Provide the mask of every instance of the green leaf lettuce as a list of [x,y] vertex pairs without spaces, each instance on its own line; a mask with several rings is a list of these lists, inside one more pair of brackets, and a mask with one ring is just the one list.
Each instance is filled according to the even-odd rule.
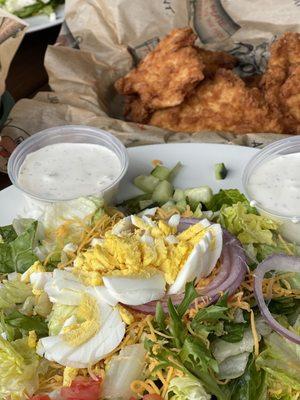
[[17,340],[13,342],[9,342],[0,337],[0,398],[15,398],[24,399],[33,395],[33,393],[38,389],[38,374],[39,358],[34,349],[29,347],[27,343],[27,338]]

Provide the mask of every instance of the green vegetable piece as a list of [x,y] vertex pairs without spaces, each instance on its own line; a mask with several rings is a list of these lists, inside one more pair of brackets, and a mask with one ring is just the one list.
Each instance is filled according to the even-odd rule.
[[185,195],[184,190],[177,188],[176,188],[173,195],[173,199],[175,202],[179,202],[180,201],[185,200]]
[[185,190],[185,194],[188,199],[189,204],[193,203],[195,205],[196,202],[198,206],[198,203],[207,203],[212,199],[213,193],[211,188],[207,186],[200,186],[202,187],[187,189]]
[[164,204],[170,200],[172,198],[174,189],[171,183],[166,180],[159,182],[155,189],[154,190],[152,196],[152,200],[160,204]]
[[24,315],[17,311],[14,311],[4,318],[5,322],[11,327],[21,329],[19,330],[30,331],[35,330],[38,335],[41,336],[47,336],[48,334],[48,328],[46,323],[44,320],[37,316],[33,316],[31,317]]
[[188,376],[184,376],[182,377],[176,377],[171,380],[168,392],[171,395],[170,400],[189,400],[193,399],[202,400],[210,400],[212,395],[207,394],[201,383],[198,379]]
[[170,173],[170,169],[162,165],[158,165],[152,170],[151,175],[159,179],[160,181],[167,180]]
[[180,213],[182,213],[186,210],[187,204],[186,200],[184,199],[182,200],[181,200],[176,203],[176,207]]
[[228,172],[227,168],[226,168],[224,163],[218,163],[214,165],[215,177],[218,180],[224,180],[226,177]]
[[[16,239],[17,237],[16,231],[15,230],[12,225],[10,225],[6,226],[0,227],[0,236],[2,239],[4,243],[8,243]],[[1,239],[0,241],[1,243]]]
[[155,321],[159,330],[164,331],[166,327],[166,323],[165,321],[166,317],[163,310],[162,304],[159,302],[157,302],[156,305]]
[[[246,198],[238,189],[233,189],[223,190],[221,189],[217,194],[213,195],[212,199],[206,204],[207,208],[212,211],[215,212],[220,210],[224,205],[231,206],[239,202],[246,203],[250,206],[247,199]],[[255,210],[253,207],[253,211]]]
[[263,369],[259,369],[255,366],[255,362],[254,357],[250,355],[245,372],[239,379],[233,380],[230,384],[230,388],[232,393],[231,400],[251,400],[253,399],[258,400],[265,400],[269,398],[267,394],[266,375],[265,371]]
[[199,218],[203,217],[204,213],[203,215],[202,208],[202,203],[199,203],[197,207],[194,209],[193,213],[193,217],[198,218]]
[[139,203],[140,210],[143,210],[148,208],[153,205],[153,201],[151,199],[149,200],[141,200]]
[[141,190],[146,193],[152,193],[158,184],[159,183],[159,179],[154,176],[150,175],[146,176],[147,175],[138,175],[134,180],[134,185]]
[[152,199],[152,194],[150,193],[144,193],[146,194],[139,195],[132,198],[126,200],[119,204],[118,203],[118,207],[124,207],[128,213],[133,214],[137,213],[137,212],[141,211],[140,207],[140,203],[141,201],[150,200],[153,202],[151,199]]
[[169,174],[168,179],[170,182],[174,182],[173,181],[178,174],[182,167],[183,166],[181,162],[178,162],[171,170]]
[[13,307],[17,304],[21,304],[25,301],[27,297],[32,295],[32,290],[30,286],[23,282],[18,280],[13,280],[11,281],[6,281],[2,282],[2,286],[0,289],[0,308],[4,309]]
[[26,393],[26,397],[30,397],[38,390],[39,357],[36,353],[35,348],[30,348],[28,345],[28,337],[10,342],[0,337],[0,399],[9,398],[20,399],[25,398],[24,393]]
[[175,202],[171,200],[167,201],[164,205],[163,203],[162,207],[164,210],[169,210],[175,208]]

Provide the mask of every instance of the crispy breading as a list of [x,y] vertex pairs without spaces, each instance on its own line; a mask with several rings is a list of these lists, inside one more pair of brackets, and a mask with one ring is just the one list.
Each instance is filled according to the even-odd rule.
[[227,53],[220,51],[212,51],[201,48],[198,48],[198,53],[205,66],[203,73],[204,72],[205,77],[213,77],[219,68],[232,69],[236,66],[238,62],[237,58]]
[[130,96],[126,96],[125,98],[124,111],[124,116],[126,120],[138,123],[141,123],[146,124],[149,120],[151,115],[151,111],[144,105],[138,95],[132,95]]
[[264,75],[257,74],[253,74],[255,75],[251,75],[242,77],[242,78],[245,83],[247,87],[253,88],[254,87],[259,88],[261,84],[262,76]]
[[[198,54],[202,61],[204,65],[204,73],[205,77],[213,77],[217,70],[221,67],[228,69],[232,69],[237,63],[237,59],[229,54],[222,52],[218,51],[218,52],[207,50],[201,48],[197,48]],[[132,95],[130,96],[126,96],[125,100],[124,115],[127,120],[139,123],[146,123],[148,122],[152,112],[151,108],[148,103],[145,104],[138,95]],[[157,109],[162,108],[158,107]]]
[[219,69],[213,79],[208,79],[198,85],[193,94],[186,99],[181,105],[162,110],[155,111],[148,124],[164,128],[173,131],[183,132],[212,131],[239,133],[256,132],[282,132],[276,113],[272,114],[265,102],[263,96],[257,88],[247,88],[242,79],[229,70]]
[[287,32],[270,46],[270,56],[267,68],[262,80],[262,87],[265,92],[266,99],[271,108],[277,112],[282,114],[282,122],[285,133],[296,133],[300,134],[300,50],[300,33]]
[[125,95],[138,95],[143,103],[147,105],[147,109],[151,110],[173,106],[180,104],[184,99],[204,77],[203,71],[204,65],[199,56],[197,50],[193,45],[197,37],[190,28],[183,28],[174,30],[161,41],[154,50],[143,59],[136,68],[131,71],[124,77],[116,81],[115,86],[118,92]]

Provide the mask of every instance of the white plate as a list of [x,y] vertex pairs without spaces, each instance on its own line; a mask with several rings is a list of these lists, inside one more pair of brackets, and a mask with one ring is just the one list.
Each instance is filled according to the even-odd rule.
[[[132,179],[139,174],[149,174],[151,167],[151,160],[158,159],[163,161],[166,166],[171,167],[175,165],[178,161],[182,162],[184,166],[175,180],[175,185],[182,188],[193,187],[203,185],[209,185],[215,192],[222,188],[223,189],[236,188],[243,191],[241,177],[245,166],[248,162],[259,150],[251,148],[239,146],[214,144],[191,143],[174,144],[152,145],[129,148],[128,151],[130,160],[129,169],[121,185],[117,201],[121,201],[134,195],[140,192],[131,184]],[[0,225],[10,224],[14,217],[20,214],[24,205],[22,194],[18,189],[11,186],[0,192]],[[214,164],[224,162],[229,171],[226,180],[217,181],[214,176]]]
[[38,15],[27,18],[24,18],[24,20],[29,26],[26,32],[26,33],[30,33],[38,31],[58,25],[62,23],[64,19],[65,10],[65,6],[64,5],[60,5],[55,9],[56,19],[54,20],[50,20],[49,16],[45,15]]

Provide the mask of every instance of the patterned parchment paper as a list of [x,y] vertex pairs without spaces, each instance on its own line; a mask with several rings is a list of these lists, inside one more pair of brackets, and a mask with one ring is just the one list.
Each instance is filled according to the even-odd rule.
[[[268,57],[268,46],[277,36],[286,31],[300,31],[300,0],[88,0],[66,0],[66,21],[57,44],[49,47],[46,54],[45,63],[52,92],[39,93],[33,100],[23,99],[16,104],[2,133],[16,144],[38,131],[53,126],[69,124],[81,124],[94,126],[108,130],[117,136],[128,146],[156,143],[177,142],[200,142],[233,143],[244,145],[261,147],[270,142],[286,136],[275,134],[251,134],[239,135],[204,132],[192,134],[167,132],[160,129],[121,121],[121,100],[116,94],[113,88],[114,81],[125,73],[151,50],[163,36],[176,27],[192,26],[197,33],[201,44],[210,49],[222,49],[240,57],[240,74],[258,73],[263,71]],[[0,169],[5,171],[7,159],[0,157]]]
[[[13,58],[24,36],[27,25],[25,22],[1,9],[0,10],[0,99],[5,90],[5,82],[10,65]],[[13,144],[9,138],[4,138],[0,136],[0,171],[2,166],[9,154],[9,150],[13,148]],[[1,116],[3,112],[3,105],[1,105],[0,110]]]

